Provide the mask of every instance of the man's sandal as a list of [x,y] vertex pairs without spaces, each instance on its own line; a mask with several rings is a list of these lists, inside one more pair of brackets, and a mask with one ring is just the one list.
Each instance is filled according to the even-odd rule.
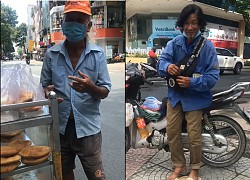
[[[174,180],[179,180],[179,178],[175,178]],[[168,180],[168,175],[167,178]]]
[[[189,177],[185,180],[193,180],[193,178]],[[199,178],[198,176],[198,180],[201,180],[200,176]]]

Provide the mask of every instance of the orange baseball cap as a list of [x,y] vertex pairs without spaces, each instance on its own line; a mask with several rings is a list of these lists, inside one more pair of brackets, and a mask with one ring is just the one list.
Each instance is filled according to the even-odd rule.
[[81,12],[89,15],[93,15],[91,13],[91,9],[89,1],[85,0],[79,1],[68,0],[65,4],[64,9],[64,13],[73,12],[73,11],[77,12]]

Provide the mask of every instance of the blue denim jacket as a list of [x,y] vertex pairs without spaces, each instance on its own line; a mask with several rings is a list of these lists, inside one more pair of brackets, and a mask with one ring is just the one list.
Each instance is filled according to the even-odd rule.
[[[202,109],[210,106],[212,101],[212,95],[210,90],[212,89],[219,79],[219,65],[217,57],[216,51],[213,44],[207,39],[206,42],[198,57],[195,72],[202,76],[196,78],[190,77],[190,87],[185,89],[183,92],[178,92],[172,88],[168,88],[167,97],[169,98],[172,108],[178,103],[182,103],[183,111],[190,111]],[[200,36],[196,37],[191,44],[187,45],[186,40],[186,36],[180,35],[168,42],[159,59],[158,69],[158,73],[162,76],[168,76],[167,67],[171,64],[175,64],[181,60],[187,55],[192,53],[194,47]]]
[[103,50],[98,46],[91,42],[87,40],[86,44],[86,48],[83,52],[79,60],[75,69],[73,69],[65,46],[65,41],[48,49],[45,56],[41,72],[40,82],[44,88],[50,85],[54,85],[54,90],[57,94],[58,97],[62,97],[65,100],[59,104],[59,130],[61,134],[64,134],[71,109],[72,109],[74,114],[77,138],[79,138],[95,134],[100,132],[101,119],[100,115],[99,106],[101,100],[97,100],[93,98],[87,93],[80,93],[71,88],[69,84],[71,81],[68,77],[69,75],[74,76],[80,77],[77,71],[79,70],[88,75],[94,83],[98,86],[102,86],[106,88],[110,91],[111,89],[111,83],[107,66],[106,58]]

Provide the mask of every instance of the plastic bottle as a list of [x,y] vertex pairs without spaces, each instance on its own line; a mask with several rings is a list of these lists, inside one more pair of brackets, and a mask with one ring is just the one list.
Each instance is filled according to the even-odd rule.
[[145,121],[143,117],[140,117],[139,110],[138,112],[138,108],[137,106],[133,106],[134,108],[134,114],[137,126],[137,128],[141,137],[144,138],[149,136],[149,132],[146,126],[146,125]]
[[137,117],[136,120],[137,125],[138,129],[139,132],[141,137],[144,138],[148,137],[149,136],[149,132],[146,126],[146,124],[143,117]]

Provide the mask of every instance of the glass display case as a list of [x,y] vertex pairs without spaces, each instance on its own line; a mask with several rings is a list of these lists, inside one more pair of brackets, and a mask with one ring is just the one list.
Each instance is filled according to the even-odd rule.
[[[58,108],[58,104],[56,98],[56,94],[53,92],[51,92],[48,100],[35,101],[15,104],[1,105],[1,134],[15,131],[22,130],[23,134],[22,140],[31,140],[32,145],[40,146],[41,145],[50,147],[51,151],[49,158],[45,162],[39,163],[35,165],[27,165],[22,162],[16,169],[10,172],[6,173],[1,173],[1,179],[29,179],[34,179],[32,180],[41,179],[53,179],[60,180],[62,179],[61,168],[61,159],[60,146],[59,131]],[[43,107],[37,111],[29,112],[23,111],[23,109],[33,107],[39,107],[37,106]],[[1,139],[1,146],[6,146],[10,144],[2,141],[2,136]],[[42,132],[41,136],[38,131],[32,132],[33,127],[38,129]],[[39,141],[34,139],[46,139]]]

